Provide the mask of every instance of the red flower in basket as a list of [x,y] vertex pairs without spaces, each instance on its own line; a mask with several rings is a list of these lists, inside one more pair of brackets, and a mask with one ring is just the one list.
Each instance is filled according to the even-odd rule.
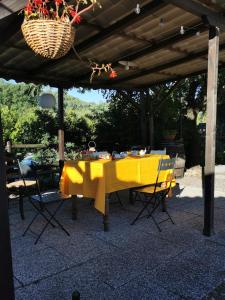
[[42,5],[43,4],[43,0],[34,0],[34,4],[37,6]]
[[33,5],[29,3],[28,3],[25,8],[25,13],[29,15],[33,12]]
[[43,14],[45,16],[49,15],[49,12],[47,8],[43,7],[41,8],[40,9],[40,10]]
[[63,2],[63,0],[55,0],[55,2],[57,5],[61,5]]
[[78,16],[78,13],[74,10],[70,10],[70,14],[73,18],[74,19],[73,24],[79,24],[81,22],[81,18],[79,14]]
[[109,75],[109,78],[114,79],[112,78],[116,78],[118,76],[116,71],[112,69],[112,70]]

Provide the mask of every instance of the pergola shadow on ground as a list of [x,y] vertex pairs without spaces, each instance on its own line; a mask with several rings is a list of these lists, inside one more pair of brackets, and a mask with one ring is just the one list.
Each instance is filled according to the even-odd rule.
[[[34,213],[27,201],[25,212],[26,219],[22,224],[16,203],[10,203],[10,216],[15,289],[16,299],[20,300],[37,299],[52,299],[57,300],[70,299],[73,291],[78,289],[83,299],[201,299],[224,281],[225,263],[225,230],[224,226],[225,212],[225,199],[222,192],[216,192],[215,205],[216,226],[218,234],[213,237],[209,238],[202,235],[204,207],[201,187],[185,186],[181,183],[182,190],[177,185],[177,194],[169,202],[169,210],[176,223],[175,225],[168,222],[162,224],[163,232],[159,232],[152,221],[146,218],[139,221],[136,225],[132,226],[130,224],[142,204],[136,202],[134,206],[129,204],[127,192],[119,192],[125,207],[125,211],[117,202],[111,201],[111,227],[109,232],[103,232],[99,215],[94,208],[90,206],[90,200],[80,199],[78,220],[71,221],[71,205],[70,200],[60,213],[59,218],[69,231],[72,237],[67,237],[63,232],[56,228],[49,228],[35,247],[34,242],[37,234],[43,225],[42,218],[38,219],[27,236],[21,237],[22,233]],[[157,214],[157,218],[163,218],[163,212]]]
[[[141,14],[134,13],[134,2],[129,0],[114,1],[104,0],[100,1],[103,7],[85,15],[85,20],[78,30],[75,45],[76,49],[83,59],[79,60],[72,51],[63,58],[55,61],[45,60],[35,55],[26,45],[20,29],[23,19],[17,12],[24,6],[26,1],[1,0],[0,5],[0,76],[5,79],[46,84],[59,87],[59,129],[60,159],[64,160],[63,101],[63,88],[78,87],[143,89],[162,82],[168,82],[208,71],[207,104],[207,113],[205,169],[205,193],[204,234],[210,236],[214,231],[214,185],[215,141],[217,94],[218,66],[224,67],[225,61],[224,49],[225,29],[224,5],[217,4],[204,0],[148,0],[141,2]],[[13,290],[9,232],[8,227],[8,209],[5,188],[5,175],[3,153],[3,143],[1,139],[0,144],[0,194],[1,198],[0,205],[0,246],[0,273],[0,294],[6,299],[13,299]],[[119,75],[118,79],[112,81],[105,77],[101,77],[90,85],[89,78],[90,73],[88,59],[111,62]],[[118,62],[122,60],[131,61],[137,65],[135,69],[128,72]],[[180,30],[182,25],[184,30]],[[2,130],[0,125],[0,134]]]

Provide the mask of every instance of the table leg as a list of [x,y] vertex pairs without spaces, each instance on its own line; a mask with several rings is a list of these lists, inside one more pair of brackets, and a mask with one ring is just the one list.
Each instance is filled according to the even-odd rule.
[[129,203],[132,205],[134,205],[134,200],[133,193],[132,189],[129,189]]
[[24,211],[23,196],[21,190],[19,193],[19,209],[22,221],[23,220],[25,219],[24,215]]
[[106,194],[105,197],[105,215],[104,213],[103,218],[104,230],[105,232],[109,231],[109,194]]
[[77,196],[75,195],[73,196],[72,197],[72,220],[76,220],[77,218],[77,211],[78,213],[77,208]]
[[161,205],[162,203],[162,212],[166,212],[167,210],[167,205],[166,198],[165,196],[162,200]]

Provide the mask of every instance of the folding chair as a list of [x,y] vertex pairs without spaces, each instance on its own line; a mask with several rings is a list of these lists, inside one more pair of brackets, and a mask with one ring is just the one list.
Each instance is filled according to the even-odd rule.
[[[38,178],[37,173],[28,166],[23,164],[18,161],[18,163],[22,179],[26,187],[26,182],[25,177],[26,179],[27,174],[32,172],[32,176],[36,183],[36,189],[37,195],[27,195],[30,203],[36,209],[36,213],[27,227],[23,234],[24,237],[32,225],[39,215],[43,217],[46,222],[40,233],[36,239],[34,244],[38,244],[37,243],[49,225],[50,225],[54,228],[56,227],[55,224],[69,236],[70,236],[69,232],[65,229],[61,223],[56,219],[56,215],[63,205],[66,199],[70,198],[69,196],[65,196],[56,191],[42,192],[41,191]],[[58,203],[58,204],[52,213],[47,206],[54,203]]]
[[19,208],[21,219],[23,220],[25,219],[24,212],[23,200],[26,193],[26,188],[30,190],[34,189],[36,185],[36,181],[30,179],[22,180],[17,162],[15,162],[9,166],[6,170],[6,186],[8,194],[8,199],[10,199],[12,195],[19,197]]
[[[175,164],[175,158],[171,159],[160,159],[159,163],[156,181],[154,185],[148,186],[143,187],[135,189],[134,191],[137,195],[139,193],[144,194],[146,201],[143,208],[140,211],[136,217],[132,222],[131,225],[135,225],[136,221],[144,217],[151,218],[159,231],[161,232],[160,224],[169,220],[174,224],[175,224],[172,218],[168,212],[165,206],[165,200],[169,193],[172,187],[172,183],[174,176],[173,176]],[[167,214],[168,218],[158,222],[154,216],[154,214],[160,206],[161,203],[164,212]],[[160,173],[163,171],[167,173],[167,178],[163,183],[160,179]],[[143,214],[147,209],[148,215],[143,216]],[[151,209],[149,208],[151,205]]]

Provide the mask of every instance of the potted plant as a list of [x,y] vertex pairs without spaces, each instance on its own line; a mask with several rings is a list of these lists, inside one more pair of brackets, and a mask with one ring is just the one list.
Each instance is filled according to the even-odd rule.
[[168,141],[173,141],[175,139],[177,132],[177,130],[175,129],[168,129],[164,131],[164,135],[163,135],[165,140]]
[[57,59],[68,53],[73,44],[75,36],[75,30],[74,25],[81,23],[81,15],[92,8],[98,3],[97,0],[73,0],[74,4],[69,4],[64,0],[28,0],[27,6],[23,9],[24,13],[24,21],[21,28],[26,42],[34,52],[46,58]]

